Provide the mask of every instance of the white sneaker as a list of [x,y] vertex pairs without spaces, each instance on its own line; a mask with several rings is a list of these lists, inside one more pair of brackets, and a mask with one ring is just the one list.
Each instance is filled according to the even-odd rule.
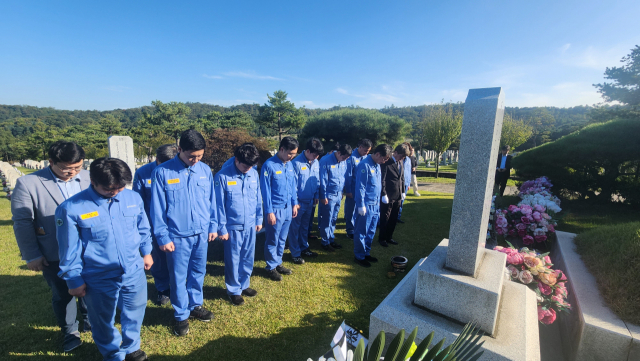
[[422,195],[420,193],[416,192],[415,191],[414,196],[420,197]]

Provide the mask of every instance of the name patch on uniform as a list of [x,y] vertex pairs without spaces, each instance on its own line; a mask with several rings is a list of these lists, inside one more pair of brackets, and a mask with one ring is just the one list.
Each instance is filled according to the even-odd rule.
[[237,181],[229,181],[228,180],[227,185],[237,185]]
[[282,171],[276,171],[275,174],[282,174]]
[[205,179],[208,177],[204,176],[201,176],[200,179]]
[[171,179],[167,180],[167,184],[175,184],[180,183],[180,179],[178,178],[174,179]]
[[151,184],[152,182],[152,181],[150,178],[148,181],[147,179],[147,184]]
[[332,170],[333,169],[337,167],[335,165],[331,165]]
[[305,170],[309,169],[305,166],[301,167],[301,170]]
[[80,215],[80,217],[83,221],[84,220],[96,217],[99,215],[97,211],[93,211],[95,212],[92,212]]
[[357,165],[360,161],[359,160],[355,160],[355,162]]
[[373,168],[371,171],[372,174],[375,174],[375,170]]
[[126,207],[128,208],[133,208],[138,206],[134,204],[135,205],[130,205]]

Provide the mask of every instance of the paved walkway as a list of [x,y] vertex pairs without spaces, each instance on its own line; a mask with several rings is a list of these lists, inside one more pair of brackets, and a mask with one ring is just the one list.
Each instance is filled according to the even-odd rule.
[[[455,193],[455,183],[422,183],[418,182],[418,187],[419,191],[435,192],[442,193]],[[512,186],[508,186],[505,190],[505,195],[517,195],[517,187]]]

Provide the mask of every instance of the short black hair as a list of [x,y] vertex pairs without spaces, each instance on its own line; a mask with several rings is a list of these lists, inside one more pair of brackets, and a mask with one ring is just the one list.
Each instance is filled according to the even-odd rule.
[[375,155],[375,153],[379,153],[381,156],[386,157],[391,155],[393,151],[391,146],[387,144],[381,144],[377,146],[376,147],[373,152]]
[[403,143],[399,145],[393,150],[397,153],[402,156],[408,157],[411,153],[409,147],[405,144]]
[[337,151],[342,155],[351,155],[352,149],[350,145],[348,144],[341,144],[338,149]]
[[120,188],[124,187],[132,181],[132,173],[127,164],[121,159],[104,157],[93,161],[90,166],[90,179],[97,184],[108,188],[116,186]]
[[361,139],[358,144],[358,147],[363,146],[367,148],[372,148],[372,144],[371,140],[364,138],[366,139]]
[[313,138],[309,139],[306,146],[309,151],[309,152],[320,155],[324,152],[324,150],[322,142],[317,138]]
[[175,157],[178,153],[178,149],[176,145],[174,144],[166,144],[157,148],[156,153],[156,159],[159,163],[163,163]]
[[59,162],[70,163],[77,163],[85,159],[85,153],[82,147],[74,142],[59,140],[50,145],[48,152],[49,157],[54,164]]
[[508,145],[504,145],[502,148],[502,150],[506,150],[508,151],[510,150],[510,146]]
[[234,156],[239,162],[249,166],[253,166],[257,164],[260,158],[260,155],[258,150],[253,143],[245,143],[235,149]]
[[279,148],[280,149],[284,148],[287,151],[292,151],[298,148],[299,148],[299,144],[297,140],[293,137],[287,136],[282,139],[280,143]]
[[339,142],[336,142],[333,146],[331,150],[334,151],[338,151],[338,150],[340,147],[341,146]]
[[182,133],[179,143],[180,147],[182,151],[193,151],[202,150],[206,148],[206,143],[204,137],[196,130],[191,129]]

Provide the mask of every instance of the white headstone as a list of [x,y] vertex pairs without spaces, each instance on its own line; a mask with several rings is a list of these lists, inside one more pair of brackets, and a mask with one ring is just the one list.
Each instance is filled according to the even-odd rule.
[[135,172],[136,168],[135,156],[134,155],[133,141],[131,137],[127,136],[112,136],[108,138],[109,157],[116,158],[123,160],[129,166],[132,176]]

